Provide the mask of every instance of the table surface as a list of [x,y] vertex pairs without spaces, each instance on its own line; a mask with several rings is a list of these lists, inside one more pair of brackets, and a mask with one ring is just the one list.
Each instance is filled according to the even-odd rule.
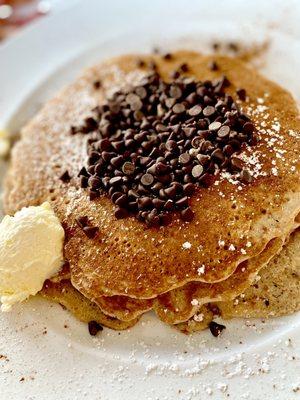
[[58,12],[64,8],[71,6],[76,0],[0,0],[0,41],[4,41],[4,40],[20,31],[25,26],[29,24],[34,20],[41,17]]

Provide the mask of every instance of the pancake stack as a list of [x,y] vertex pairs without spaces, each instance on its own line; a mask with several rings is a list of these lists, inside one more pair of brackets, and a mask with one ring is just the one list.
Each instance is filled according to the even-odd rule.
[[[181,51],[173,54],[142,56],[122,56],[87,70],[81,77],[52,100],[23,128],[20,140],[13,149],[11,166],[6,180],[4,202],[6,213],[13,213],[22,207],[50,201],[66,231],[65,256],[68,266],[54,279],[45,283],[41,295],[63,304],[81,320],[92,320],[115,329],[125,329],[134,325],[142,314],[153,309],[161,320],[185,332],[190,332],[214,325],[213,318],[218,314],[228,318],[246,316],[274,316],[299,310],[299,240],[300,184],[300,125],[298,109],[291,95],[238,60],[221,56],[205,56],[192,52]],[[287,286],[296,300],[288,304]],[[278,286],[273,285],[276,276]]]

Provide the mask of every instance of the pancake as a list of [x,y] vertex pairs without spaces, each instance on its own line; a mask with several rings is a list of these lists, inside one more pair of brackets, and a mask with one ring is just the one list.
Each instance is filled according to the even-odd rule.
[[121,321],[115,318],[110,317],[103,313],[101,311],[98,306],[91,302],[72,286],[70,280],[62,280],[59,282],[46,281],[43,288],[39,293],[42,297],[60,304],[73,314],[78,319],[83,322],[87,323],[91,321],[95,321],[102,325],[115,330],[124,330],[134,326],[139,319],[134,319],[130,321]]
[[[115,219],[113,203],[104,195],[91,202],[86,190],[80,188],[77,176],[87,157],[86,148],[89,135],[70,135],[71,126],[82,124],[84,118],[92,116],[94,107],[103,103],[110,92],[128,84],[140,82],[146,71],[136,67],[137,56],[123,56],[87,70],[81,77],[52,100],[23,128],[20,140],[13,149],[11,166],[6,180],[4,196],[4,206],[6,213],[12,214],[23,206],[36,205],[48,200],[52,204],[66,231],[65,255],[70,267],[72,285],[108,313],[130,319],[149,309],[153,301],[157,304],[156,309],[161,307],[157,297],[174,290],[175,301],[181,295],[180,288],[186,287],[188,293],[196,290],[198,281],[200,286],[205,285],[205,290],[198,295],[200,302],[209,300],[210,284],[226,283],[229,277],[235,278],[244,265],[259,256],[271,243],[284,240],[295,225],[295,219],[300,210],[299,117],[297,107],[290,94],[238,60],[220,56],[205,56],[191,52],[177,52],[169,60],[156,56],[142,57],[144,62],[155,61],[163,78],[167,80],[171,72],[182,63],[188,63],[189,70],[186,74],[194,77],[198,80],[213,79],[225,74],[232,84],[227,90],[241,107],[255,123],[259,136],[259,142],[253,147],[246,147],[240,155],[254,176],[253,181],[246,185],[238,181],[229,173],[221,173],[213,185],[207,189],[199,188],[191,198],[191,206],[196,217],[188,224],[175,216],[169,226],[150,228],[133,217]],[[87,237],[76,221],[81,216],[87,217],[99,230],[99,234],[93,238]],[[235,89],[245,88],[248,96],[245,102],[238,100]],[[66,170],[70,174],[70,182],[63,182],[60,178]],[[213,72],[208,64],[215,60],[219,69]],[[190,303],[189,312],[184,311],[180,319],[190,318]],[[94,82],[99,80],[103,84],[95,91]],[[269,256],[275,255],[278,249],[274,247]]]
[[235,297],[251,284],[259,270],[273,257],[275,251],[277,254],[281,249],[283,243],[281,239],[274,239],[259,255],[242,263],[232,275],[227,280],[212,284],[193,282],[187,284],[180,288],[168,292],[153,299],[133,299],[126,296],[96,296],[92,299],[105,314],[127,321],[132,319],[148,311],[153,308],[160,319],[169,324],[175,324],[189,319],[203,304],[218,300],[227,300]]
[[137,318],[137,317],[146,312],[151,310],[153,306],[153,299],[140,299],[131,298],[127,296],[114,296],[100,296],[92,300],[97,304],[101,311],[108,315],[119,319],[123,321],[130,321]]
[[182,288],[176,289],[158,297],[154,302],[154,309],[159,317],[165,322],[172,324],[176,324],[187,320],[197,313],[203,304],[215,301],[224,301],[232,299],[249,287],[255,278],[259,270],[265,266],[273,256],[281,250],[283,243],[281,239],[274,239],[260,254],[240,264],[236,271],[226,280],[216,283],[211,284],[195,282],[187,284]]
[[[105,315],[124,321],[128,321],[135,320],[139,316],[152,308],[153,304],[153,299],[145,300],[132,299],[126,296],[98,296],[88,300],[93,304],[93,308],[96,304]],[[61,288],[60,283],[62,284],[62,288],[71,286],[71,281],[70,268],[67,262],[56,275],[50,278],[47,286],[47,290],[43,289],[42,293],[47,292],[50,296],[50,289],[58,299]],[[73,301],[75,305],[78,292],[73,286],[74,291],[69,290],[68,298],[72,297],[72,293],[76,297]]]
[[[215,316],[212,310],[216,309],[224,319],[230,319],[235,317],[246,318],[256,317],[265,318],[290,314],[300,309],[300,232],[298,229],[291,237],[280,253],[266,265],[261,270],[258,280],[244,291],[244,293],[232,301],[220,301],[214,304],[198,305],[193,317],[183,323],[176,324],[175,327],[185,333],[190,333],[206,329]],[[47,282],[40,294],[49,300],[55,301],[63,305],[76,317],[85,323],[94,320],[103,325],[113,329],[126,329],[136,323],[138,319],[131,319],[126,322],[111,318],[101,311],[96,304],[89,301],[76,290],[66,278],[59,281]],[[174,324],[170,319],[161,318],[170,324]],[[170,311],[168,307],[168,312],[161,316],[167,315]],[[175,295],[175,300],[180,303]],[[65,273],[61,276],[66,277]]]
[[[155,299],[144,300],[132,299],[126,296],[99,296],[93,299],[93,302],[98,305],[102,312],[109,316],[117,318],[124,321],[130,321],[153,308],[161,320],[169,324],[177,324],[190,318],[197,313],[199,309],[203,304],[215,301],[223,301],[231,299],[235,297],[251,284],[262,267],[266,265],[275,252],[279,252],[282,247],[282,242],[279,238],[272,241],[262,253],[249,261],[244,262],[231,277],[224,281],[213,284],[200,283],[196,282],[187,284],[182,288],[176,289],[160,296]],[[62,276],[65,280],[66,273],[63,270]]]
[[175,326],[184,333],[191,333],[205,329],[213,319],[214,315],[212,311],[215,307],[223,319],[242,318],[271,318],[291,314],[300,310],[300,232],[298,229],[291,237],[289,241],[284,247],[282,251],[261,270],[259,277],[250,287],[232,301],[218,302],[214,304],[203,306],[198,312],[196,317]]

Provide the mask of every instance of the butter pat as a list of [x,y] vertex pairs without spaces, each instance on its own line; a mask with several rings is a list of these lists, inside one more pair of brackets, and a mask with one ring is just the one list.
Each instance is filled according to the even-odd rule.
[[9,311],[14,304],[22,301],[35,294],[42,289],[44,281],[54,275],[58,272],[63,263],[63,252],[64,230],[49,203],[45,202],[40,206],[23,208],[13,216],[5,216],[0,225],[0,299],[2,304],[1,311]]

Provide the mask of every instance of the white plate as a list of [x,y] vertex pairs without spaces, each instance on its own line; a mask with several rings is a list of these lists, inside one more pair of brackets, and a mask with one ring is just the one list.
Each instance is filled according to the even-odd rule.
[[[299,395],[300,377],[300,314],[265,322],[258,320],[237,320],[226,323],[227,328],[217,340],[208,331],[187,337],[162,324],[151,314],[144,316],[139,324],[128,332],[115,332],[105,329],[96,339],[89,336],[86,325],[77,321],[59,306],[36,299],[15,308],[11,314],[0,314],[0,399],[24,400],[35,399],[41,400],[63,399],[113,400],[180,399],[293,399]],[[158,45],[164,48],[184,47],[208,50],[213,40],[239,40],[248,44],[264,42],[267,37],[271,42],[270,50],[264,58],[263,72],[288,88],[300,99],[300,49],[299,2],[264,1],[256,2],[228,1],[191,2],[173,1],[91,1],[74,2],[71,8],[34,23],[19,36],[9,41],[0,48],[0,96],[1,126],[7,126],[13,134],[56,90],[74,78],[82,67],[115,54],[137,51],[145,52]]]

